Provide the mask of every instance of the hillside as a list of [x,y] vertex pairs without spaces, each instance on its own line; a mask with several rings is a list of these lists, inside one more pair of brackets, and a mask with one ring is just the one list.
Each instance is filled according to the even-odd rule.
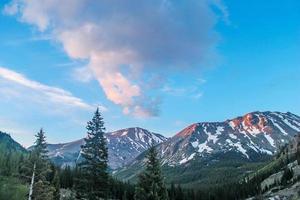
[[26,152],[26,149],[23,147],[17,142],[13,139],[12,139],[10,135],[6,133],[0,131],[0,151],[3,152]]
[[[160,144],[156,147],[162,162],[164,172],[167,177],[167,183],[174,182],[189,187],[213,185],[221,181],[227,180],[227,182],[235,181],[248,173],[250,173],[271,159],[273,155],[277,152],[279,147],[284,145],[290,141],[300,130],[300,117],[291,113],[271,112],[252,112],[243,116],[221,122],[204,122],[193,124],[178,133],[167,141]],[[145,159],[143,153],[129,165],[125,168],[116,172],[116,176],[123,180],[136,181],[136,176],[143,167]]]
[[[19,165],[18,161],[22,155],[26,154],[27,150],[23,147],[13,139],[11,137],[8,133],[0,132],[0,176],[3,175],[9,175],[9,174],[18,170],[17,167]],[[7,167],[9,166],[14,166],[13,170],[12,167]]]
[[27,194],[28,189],[26,185],[19,179],[17,175],[19,171],[21,164],[22,159],[25,157],[27,151],[8,134],[0,131],[0,199],[5,199],[18,200],[25,199]]
[[253,200],[257,198],[266,199],[287,199],[285,200],[299,199],[300,197],[300,159],[300,133],[294,137],[290,143],[283,147],[281,149],[274,158],[274,159],[264,166],[248,176],[246,179],[250,184],[255,185],[259,188],[259,193],[256,197],[248,198]]

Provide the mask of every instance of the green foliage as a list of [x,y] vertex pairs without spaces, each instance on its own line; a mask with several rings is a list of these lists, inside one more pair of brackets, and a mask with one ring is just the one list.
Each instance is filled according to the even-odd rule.
[[39,180],[34,184],[33,196],[32,196],[34,200],[53,200],[54,198],[54,196],[55,188],[49,184],[50,183],[45,181]]
[[43,129],[39,129],[41,130],[35,135],[36,139],[35,143],[34,150],[33,150],[41,160],[47,161],[48,160],[48,156],[47,153],[48,153],[46,140],[45,131],[44,133]]
[[92,120],[87,123],[87,136],[85,139],[85,144],[81,148],[82,152],[83,162],[79,165],[81,169],[81,179],[78,180],[83,190],[82,190],[80,195],[82,195],[87,198],[92,199],[107,198],[108,194],[108,181],[109,177],[108,172],[108,151],[105,136],[104,138],[105,129],[103,119],[100,113],[98,108],[93,116]]
[[5,133],[0,131],[0,146],[2,150],[17,152],[26,153],[26,149],[20,145],[20,144],[13,140],[9,134]]
[[26,199],[28,191],[27,187],[22,181],[18,179],[20,167],[26,158],[27,160],[27,153],[25,149],[21,145],[16,142],[6,133],[0,132],[0,199],[19,200]]
[[23,200],[27,199],[28,189],[27,185],[21,183],[19,179],[11,177],[1,177],[0,175],[0,199],[7,200]]
[[56,171],[54,177],[52,181],[52,183],[54,187],[54,191],[53,196],[54,196],[53,200],[60,200],[60,180],[59,176],[58,171]]
[[[214,157],[206,158],[198,159],[200,160],[190,161],[187,165],[171,166],[166,165],[162,166],[162,171],[165,177],[165,182],[169,187],[173,183],[177,185],[179,184],[185,188],[203,189],[212,187],[217,186],[223,183],[225,184],[234,183],[242,179],[245,175],[253,172],[264,166],[266,162],[270,160],[271,157],[267,156],[263,158],[261,158],[259,162],[254,162],[247,159],[243,160],[239,157],[235,157],[235,155],[226,154],[214,155]],[[137,176],[133,176],[133,174],[137,174],[143,170],[144,166],[139,164],[135,164],[124,170],[121,170],[114,175],[121,180],[127,180],[133,183],[137,183]],[[143,153],[137,158],[140,159],[138,163],[143,163],[142,158],[144,158]]]
[[0,133],[0,176],[9,176],[13,175],[18,174],[20,165],[22,163],[26,156],[26,150],[20,145],[13,140],[8,134],[1,132]]
[[[61,185],[63,191],[74,191],[75,193],[76,199],[81,199],[85,198],[85,190],[86,184],[88,184],[83,177],[82,169],[79,167],[71,168],[67,166],[66,168],[61,169],[59,175],[60,175]],[[124,182],[119,181],[110,177],[108,180],[107,190],[110,191],[108,195],[111,199],[129,200],[133,199],[134,193],[134,187],[132,184]],[[66,195],[65,199],[75,199],[75,197],[71,197],[70,195]],[[66,178],[66,174],[67,176],[69,178]]]
[[25,162],[21,169],[21,173],[23,178],[29,183],[30,183],[34,173],[34,184],[30,186],[33,190],[32,199],[35,200],[53,200],[54,196],[55,188],[51,183],[53,176],[51,175],[53,172],[51,168],[53,168],[48,158],[47,154],[47,150],[46,137],[44,131],[41,129],[36,135],[36,140],[33,149],[30,153],[29,158]]
[[157,153],[155,149],[155,147],[151,147],[148,151],[146,158],[147,159],[145,171],[140,174],[136,189],[135,198],[137,200],[164,200],[168,199],[168,196],[166,187],[164,183],[164,179],[161,172],[160,162],[158,158],[157,157]]
[[74,181],[74,177],[77,175],[75,174],[78,168],[76,167],[75,169],[71,169],[71,167],[69,166],[67,166],[61,169],[60,170],[59,177],[60,175],[60,184],[62,188],[72,188],[73,186]]

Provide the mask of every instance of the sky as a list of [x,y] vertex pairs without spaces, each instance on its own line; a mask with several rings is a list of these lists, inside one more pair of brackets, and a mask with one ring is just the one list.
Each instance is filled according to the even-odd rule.
[[83,0],[2,0],[0,6],[0,130],[7,132],[25,147],[34,143],[34,135],[41,128],[45,129],[48,143],[59,143],[72,141],[84,137],[86,123],[92,116],[98,106],[101,111],[108,131],[131,127],[141,127],[170,137],[191,123],[211,121],[224,121],[254,111],[272,111],[291,112],[300,116],[300,4],[299,0],[273,1],[247,0],[243,1],[221,0],[192,0],[188,1],[166,0],[141,1],[135,0],[101,0],[97,1]]

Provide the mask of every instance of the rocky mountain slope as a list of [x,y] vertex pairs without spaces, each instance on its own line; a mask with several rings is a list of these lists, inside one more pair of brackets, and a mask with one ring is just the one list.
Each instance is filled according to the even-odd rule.
[[239,154],[243,158],[251,160],[255,160],[257,156],[264,154],[271,155],[275,153],[278,147],[286,143],[296,134],[300,131],[300,117],[291,113],[269,112],[253,112],[237,118],[223,122],[201,123],[197,123],[190,126],[181,131],[169,140],[159,145],[158,149],[162,157],[164,164],[173,165],[177,165],[184,164],[198,157],[202,157],[216,153],[233,151]]
[[300,134],[295,136],[291,142],[287,145],[280,149],[275,158],[270,162],[258,170],[248,176],[247,180],[249,181],[249,184],[253,185],[253,184],[257,185],[260,190],[259,194],[256,197],[248,198],[252,200],[259,198],[260,199],[285,199],[287,200],[300,199],[300,164]]
[[[283,145],[293,138],[300,130],[300,117],[291,113],[271,112],[252,112],[243,116],[221,122],[205,122],[193,124],[181,131],[173,137],[157,146],[157,150],[164,166],[166,174],[172,175],[174,171],[182,171],[183,175],[172,178],[170,181],[181,181],[186,179],[187,183],[192,180],[197,181],[196,174],[203,173],[205,168],[217,165],[222,168],[231,167],[232,169],[237,168],[236,173],[242,168],[245,163],[258,163],[266,160],[277,151],[279,147]],[[134,178],[136,174],[143,164],[144,160],[144,155],[140,155],[126,168],[116,174],[121,178],[127,180]],[[244,166],[244,170],[242,170],[240,174],[250,169]],[[196,172],[194,171],[200,169]]]
[[[144,129],[136,127],[137,128],[129,128],[120,130],[113,132],[106,133],[107,142],[109,154],[109,164],[110,168],[115,169],[123,166],[127,164],[137,157],[141,153],[148,149],[152,145],[156,145],[166,140],[166,138],[160,134],[154,133]],[[80,146],[84,144],[84,140],[82,139],[76,141],[68,143],[60,144],[49,144],[48,147],[50,157],[56,164],[61,165],[74,165],[79,156],[80,152]]]

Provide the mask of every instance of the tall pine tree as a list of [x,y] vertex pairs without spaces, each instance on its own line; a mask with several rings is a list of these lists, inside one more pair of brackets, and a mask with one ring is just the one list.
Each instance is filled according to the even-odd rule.
[[105,135],[104,137],[105,129],[103,119],[101,116],[99,109],[97,109],[93,116],[92,120],[87,123],[87,136],[85,139],[85,144],[81,148],[83,160],[80,164],[81,171],[83,174],[83,180],[80,180],[85,183],[84,185],[84,190],[80,196],[83,196],[88,199],[93,200],[104,198],[108,198],[108,181],[109,177],[108,172],[108,152],[106,140]]
[[146,158],[147,158],[146,167],[144,172],[139,175],[139,178],[138,183],[136,188],[135,197],[136,200],[166,200],[168,199],[168,195],[166,187],[164,183],[164,179],[162,175],[160,163],[155,147],[152,146],[148,151]]
[[35,135],[36,139],[34,148],[31,152],[30,156],[24,167],[25,171],[25,173],[29,173],[31,177],[30,189],[29,194],[29,200],[33,199],[34,200],[51,200],[53,199],[53,195],[54,189],[50,184],[50,183],[47,179],[47,175],[51,172],[49,160],[47,155],[48,151],[47,150],[46,137],[44,132],[43,129],[39,129],[41,130]]

